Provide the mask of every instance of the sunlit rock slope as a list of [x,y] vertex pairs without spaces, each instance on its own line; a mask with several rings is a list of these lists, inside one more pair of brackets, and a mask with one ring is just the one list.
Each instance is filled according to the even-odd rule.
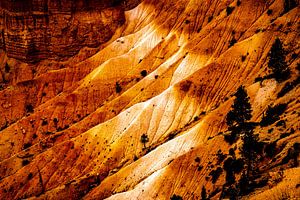
[[43,60],[35,64],[25,63],[9,55],[5,50],[0,52],[0,195],[0,199],[190,199],[300,199],[300,170],[299,166],[300,134],[299,42],[300,20],[299,1],[293,0],[144,0],[134,8],[138,1],[128,1],[130,5],[124,15],[124,23],[118,26],[108,41],[94,48],[81,48],[78,54],[63,61]]

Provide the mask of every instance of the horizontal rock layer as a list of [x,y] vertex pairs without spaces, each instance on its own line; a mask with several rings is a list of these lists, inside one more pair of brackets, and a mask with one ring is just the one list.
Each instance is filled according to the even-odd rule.
[[52,1],[44,0],[30,0],[22,1],[5,0],[0,2],[0,47],[6,51],[8,56],[17,59],[28,62],[36,62],[42,59],[56,59],[68,57],[75,55],[82,47],[95,47],[109,40],[120,25],[124,23],[124,10],[135,6],[138,1],[131,1],[123,2],[116,0],[115,1],[103,0],[94,1],[90,0],[82,0],[78,1],[72,0],[56,0]]

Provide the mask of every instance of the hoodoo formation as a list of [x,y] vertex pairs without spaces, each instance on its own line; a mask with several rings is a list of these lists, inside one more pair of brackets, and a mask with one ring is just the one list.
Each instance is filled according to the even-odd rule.
[[0,199],[6,200],[19,199],[102,199],[135,200],[168,199],[175,200],[198,199],[206,200],[211,199],[300,199],[300,86],[300,61],[299,57],[300,43],[300,19],[299,0],[98,0],[0,0]]

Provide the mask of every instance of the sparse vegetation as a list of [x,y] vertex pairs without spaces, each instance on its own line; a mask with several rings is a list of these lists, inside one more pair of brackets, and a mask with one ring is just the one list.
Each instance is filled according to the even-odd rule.
[[34,106],[33,108],[32,104],[27,104],[25,107],[26,114],[27,113],[33,113],[34,111]]
[[146,70],[142,70],[140,74],[142,75],[140,76],[146,77],[147,75],[147,71]]
[[23,148],[24,149],[26,149],[32,146],[32,144],[30,143],[24,143]]
[[146,143],[149,142],[149,139],[147,135],[146,134],[142,134],[141,138],[140,139],[141,143],[143,143],[144,147],[145,149],[146,147]]
[[292,90],[297,86],[300,84],[300,77],[297,77],[294,81],[290,82],[287,82],[283,87],[279,93],[277,95],[278,98],[282,97]]
[[115,87],[116,93],[121,93],[122,89],[122,88],[118,82],[116,82]]
[[300,143],[296,142],[297,143],[294,143],[292,147],[289,148],[287,154],[282,160],[282,164],[286,164],[287,163],[291,160],[293,161],[292,163],[292,167],[298,167],[299,165],[298,159],[300,152]]
[[285,0],[284,3],[284,10],[283,14],[287,13],[288,12],[292,9],[296,7],[297,7],[297,2],[294,0]]
[[5,65],[5,73],[9,73],[11,68],[10,67],[7,62]]
[[286,109],[287,108],[287,104],[278,104],[277,106],[271,107],[269,106],[260,123],[260,126],[265,127],[274,123],[280,119],[280,115],[282,115]]
[[237,41],[234,37],[230,40],[229,45],[229,47],[233,46]]
[[241,58],[241,59],[243,63],[246,59],[246,55],[242,55]]
[[174,200],[183,200],[183,198],[179,195],[173,194],[173,196],[169,199]]
[[229,112],[226,117],[226,122],[229,128],[228,129],[228,133],[225,134],[224,137],[227,142],[231,144],[237,140],[239,135],[245,133],[243,132],[248,131],[247,129],[251,127],[247,126],[247,125],[246,121],[250,120],[252,116],[251,113],[252,112],[250,103],[249,102],[249,98],[243,86],[240,86],[235,94],[234,94],[236,98],[233,103],[232,108]]
[[212,178],[212,182],[213,184],[216,183],[216,182],[220,176],[222,174],[223,170],[221,167],[217,167],[216,169],[211,171],[209,174]]
[[206,189],[203,185],[201,192],[201,200],[209,200],[209,197],[208,199]]
[[22,161],[22,166],[25,166],[29,164],[31,162],[29,160],[25,159],[23,160]]
[[228,6],[226,9],[226,13],[228,17],[231,13],[232,13],[235,8],[235,7]]
[[267,11],[267,15],[270,16],[273,12],[273,10],[272,9],[268,9]]
[[278,37],[273,44],[269,53],[269,58],[268,67],[271,69],[272,73],[272,74],[271,78],[275,78],[278,82],[282,82],[290,78],[290,73],[291,73],[285,60],[286,60],[286,53],[283,47],[283,45],[280,39]]

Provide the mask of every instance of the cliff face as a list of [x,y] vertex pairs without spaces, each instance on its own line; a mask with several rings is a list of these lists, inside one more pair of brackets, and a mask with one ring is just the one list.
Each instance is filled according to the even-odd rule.
[[42,0],[29,0],[23,1],[5,0],[0,2],[0,48],[4,49],[9,57],[15,58],[27,62],[35,62],[47,58],[49,59],[54,58],[56,59],[69,57],[75,55],[82,47],[94,47],[98,46],[102,43],[108,41],[112,36],[117,28],[124,23],[124,9],[133,5],[136,3],[131,1],[125,2],[118,1],[98,0],[99,1],[85,0],[78,1],[72,0],[56,0],[52,1]]
[[[82,48],[77,55],[63,61],[47,59],[33,65],[13,58],[0,50],[0,199],[121,199],[173,199],[259,199],[299,199],[300,111],[300,74],[299,1],[289,0],[210,0],[145,0],[135,7],[136,1],[131,1],[116,7],[104,7],[99,10],[125,9],[124,21],[108,41],[95,48]],[[81,20],[82,13],[91,16],[99,11],[76,10],[72,16]],[[85,23],[95,18],[86,18]]]

